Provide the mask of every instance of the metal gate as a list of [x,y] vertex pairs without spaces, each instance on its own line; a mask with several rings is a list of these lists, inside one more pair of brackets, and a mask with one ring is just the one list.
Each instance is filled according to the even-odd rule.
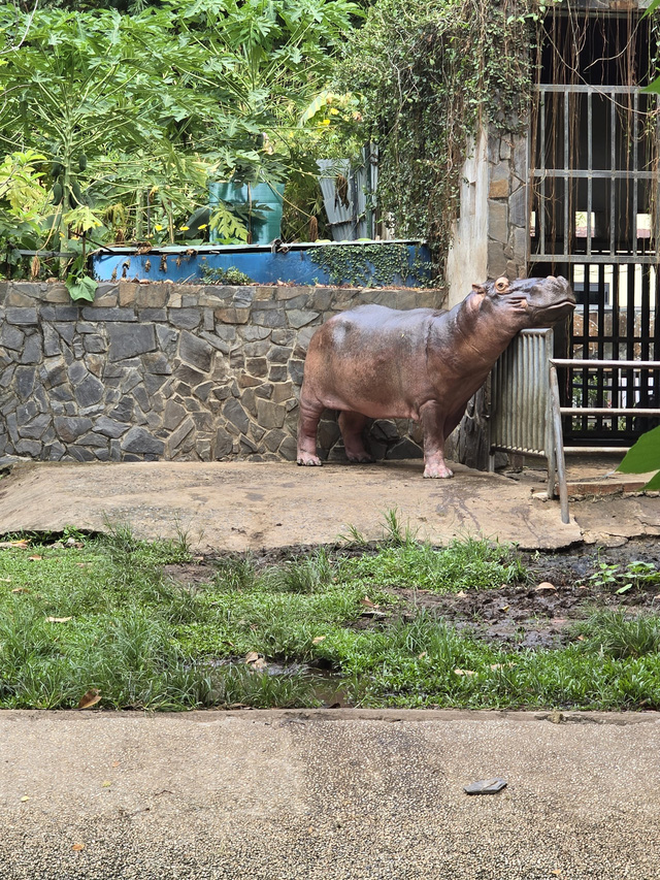
[[[532,139],[532,197],[530,223],[530,275],[564,274],[573,285],[578,303],[569,329],[556,334],[555,356],[574,360],[660,360],[660,280],[658,276],[659,208],[658,163],[658,98],[633,86],[590,84],[584,82],[563,84],[543,83],[538,86],[538,107]],[[629,446],[650,424],[644,416],[607,414],[607,410],[660,407],[660,370],[608,370],[586,366],[565,368],[559,373],[562,406],[596,408],[599,413],[566,415],[563,426],[565,443],[589,446],[600,440],[610,446]]]

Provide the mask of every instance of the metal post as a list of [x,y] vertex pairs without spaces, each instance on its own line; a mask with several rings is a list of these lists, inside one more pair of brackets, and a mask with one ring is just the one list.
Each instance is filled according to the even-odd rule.
[[560,503],[561,519],[566,525],[570,520],[563,443],[563,435],[561,422],[559,389],[556,366],[550,362],[549,371],[550,391],[551,401],[553,430]]

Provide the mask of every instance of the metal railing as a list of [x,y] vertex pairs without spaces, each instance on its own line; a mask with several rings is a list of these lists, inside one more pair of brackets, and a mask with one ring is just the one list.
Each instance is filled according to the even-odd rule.
[[494,470],[494,453],[500,451],[512,454],[544,456],[548,461],[548,497],[553,498],[558,487],[562,523],[570,522],[565,462],[565,453],[581,452],[585,453],[626,452],[629,447],[581,446],[563,446],[562,418],[568,416],[660,416],[660,407],[641,405],[633,407],[603,407],[590,404],[561,406],[557,368],[648,370],[660,370],[660,361],[563,359],[552,357],[552,330],[524,330],[517,336],[495,365],[491,382],[491,408],[490,471]]

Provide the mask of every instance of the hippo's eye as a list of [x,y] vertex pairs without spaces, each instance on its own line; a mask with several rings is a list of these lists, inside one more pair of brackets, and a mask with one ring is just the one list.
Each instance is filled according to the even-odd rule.
[[498,293],[502,293],[507,291],[509,287],[509,279],[503,276],[496,280],[495,284],[495,288]]

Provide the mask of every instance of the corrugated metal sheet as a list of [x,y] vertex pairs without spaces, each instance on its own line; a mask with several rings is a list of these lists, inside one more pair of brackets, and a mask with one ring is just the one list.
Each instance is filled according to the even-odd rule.
[[[351,170],[351,163],[347,160],[316,160],[320,171],[319,180],[334,241],[348,241],[369,237],[366,217],[368,182],[366,165]],[[342,187],[346,180],[346,188]]]
[[547,328],[521,331],[497,362],[493,370],[491,392],[492,409],[491,420],[491,448],[510,453],[548,455],[553,446],[549,420],[548,371],[549,360],[552,356],[552,330]]

